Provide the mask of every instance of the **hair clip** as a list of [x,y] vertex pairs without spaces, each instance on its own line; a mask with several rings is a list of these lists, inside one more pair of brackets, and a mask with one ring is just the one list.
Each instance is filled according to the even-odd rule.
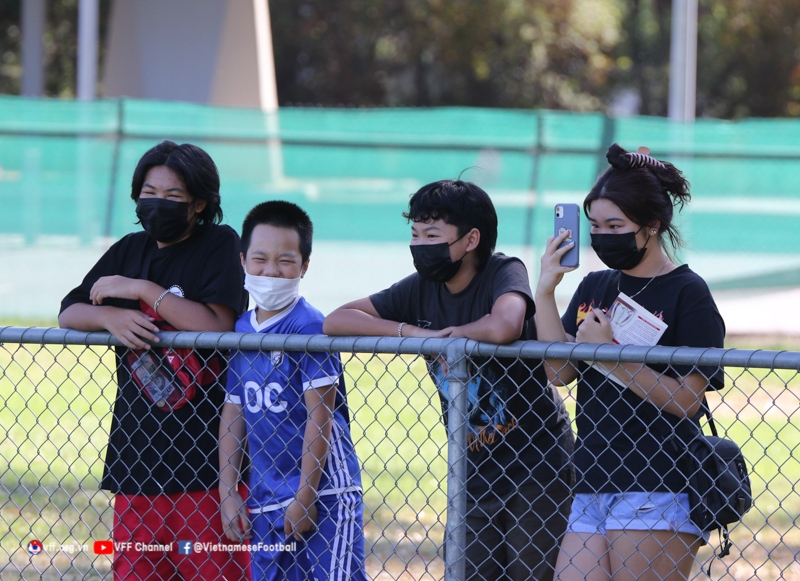
[[662,162],[650,156],[650,149],[644,146],[640,146],[636,152],[630,152],[625,154],[631,159],[630,167],[634,168],[650,166],[657,166],[663,169],[666,167]]

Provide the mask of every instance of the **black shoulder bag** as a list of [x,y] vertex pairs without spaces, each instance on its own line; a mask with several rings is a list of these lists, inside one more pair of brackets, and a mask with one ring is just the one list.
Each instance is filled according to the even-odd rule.
[[691,508],[690,519],[704,532],[720,530],[721,548],[717,556],[721,558],[729,555],[732,544],[729,537],[728,525],[739,521],[752,505],[752,491],[746,463],[739,446],[731,440],[719,437],[709,406],[704,397],[702,405],[713,435],[704,434],[701,427],[693,421],[683,423],[693,426],[688,437],[674,438],[676,446],[681,446],[679,463],[686,478],[686,486]]

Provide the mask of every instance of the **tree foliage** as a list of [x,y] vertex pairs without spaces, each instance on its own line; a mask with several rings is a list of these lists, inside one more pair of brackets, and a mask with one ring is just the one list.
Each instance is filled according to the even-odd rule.
[[708,0],[703,6],[698,25],[700,39],[699,58],[703,65],[702,75],[698,75],[698,108],[701,115],[726,118],[753,116],[757,117],[784,116],[800,117],[800,3],[796,0]]
[[603,0],[356,0],[345,2],[307,0],[296,3],[271,2],[280,101],[294,103],[415,106],[464,105],[499,107],[538,107],[589,110],[600,108],[613,62],[609,56],[617,41],[620,19]]
[[[410,106],[465,105],[500,107],[537,107],[578,110],[606,110],[615,95],[627,90],[638,96],[641,114],[663,115],[667,114],[672,0],[353,0],[349,1],[303,0],[297,3],[271,2],[280,99],[282,103]],[[698,33],[697,115],[730,118],[749,116],[800,116],[800,3],[796,0],[699,0]]]
[[[697,116],[726,118],[787,116],[800,117],[800,3],[795,0],[700,0],[698,13]],[[618,65],[616,73],[610,76],[616,90],[627,88],[634,89],[641,99],[641,113],[652,115],[666,115],[668,102],[671,0],[624,0],[623,36],[614,54]]]
[[20,58],[20,17],[21,7],[19,2],[0,2],[0,94],[18,94],[20,90],[21,67]]
[[[47,0],[46,5],[47,12],[43,45],[45,76],[44,74],[44,91],[47,96],[70,98],[76,96],[78,9],[79,0]],[[21,39],[22,0],[1,0],[0,5],[0,53],[2,60],[0,67],[0,93],[20,94],[22,72]],[[111,0],[100,0],[100,38],[105,39]],[[100,56],[102,62],[103,52],[101,47]]]

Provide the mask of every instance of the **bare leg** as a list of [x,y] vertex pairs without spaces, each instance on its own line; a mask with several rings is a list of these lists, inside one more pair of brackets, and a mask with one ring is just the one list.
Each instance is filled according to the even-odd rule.
[[695,557],[700,545],[700,539],[695,535],[670,531],[607,531],[607,536],[610,547],[609,556],[612,581],[683,581],[688,579]]
[[598,534],[567,532],[563,539],[557,559],[555,579],[559,581],[610,581],[609,545],[608,540],[604,535]]

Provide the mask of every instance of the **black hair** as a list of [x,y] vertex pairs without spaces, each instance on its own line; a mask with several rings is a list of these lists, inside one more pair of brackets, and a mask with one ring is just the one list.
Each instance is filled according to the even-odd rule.
[[243,222],[241,236],[241,245],[243,254],[246,255],[251,239],[254,228],[261,224],[293,229],[299,234],[299,247],[303,263],[308,262],[312,249],[313,225],[307,213],[296,204],[285,201],[276,200],[260,203],[249,211]]
[[133,175],[131,189],[131,199],[138,201],[147,174],[153,167],[164,166],[172,170],[180,177],[193,200],[205,200],[206,206],[198,216],[197,223],[201,227],[209,224],[218,223],[222,220],[223,214],[220,204],[220,179],[216,165],[207,152],[197,146],[186,143],[179,145],[173,142],[165,140],[147,151],[139,161]]
[[427,222],[441,219],[446,223],[457,227],[459,236],[463,236],[473,228],[477,228],[480,233],[480,241],[477,249],[478,269],[482,269],[486,265],[494,250],[497,239],[498,223],[496,211],[490,198],[484,190],[472,183],[459,180],[443,180],[424,185],[410,198],[408,211],[402,214],[409,222]]
[[599,178],[583,202],[584,212],[588,219],[591,203],[599,199],[606,199],[615,204],[635,224],[646,227],[657,220],[660,224],[658,234],[660,241],[662,234],[666,236],[674,250],[683,245],[681,235],[673,223],[674,209],[677,205],[679,212],[691,198],[688,181],[684,177],[680,170],[670,163],[644,154],[628,152],[615,143],[609,147],[606,157],[611,166]]

